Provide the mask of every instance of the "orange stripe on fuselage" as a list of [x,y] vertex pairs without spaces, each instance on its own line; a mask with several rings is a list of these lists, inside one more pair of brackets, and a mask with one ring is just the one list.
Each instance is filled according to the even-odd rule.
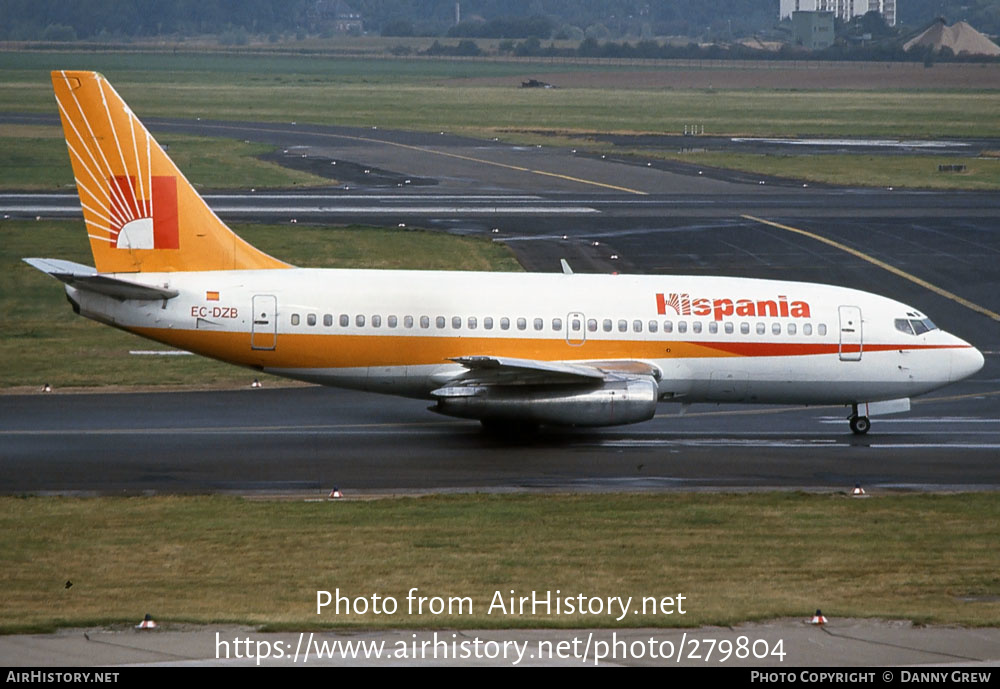
[[[797,343],[719,342],[588,340],[582,345],[570,345],[563,339],[425,336],[388,334],[372,335],[350,335],[291,333],[278,334],[275,350],[253,350],[250,346],[250,332],[132,328],[135,333],[176,347],[240,365],[280,368],[335,368],[379,366],[430,365],[446,363],[451,357],[483,355],[554,361],[559,360],[644,360],[674,358],[768,357],[834,354],[841,350],[837,343]],[[953,348],[952,345],[873,345],[864,346],[865,352],[880,351]]]
[[770,356],[799,356],[837,353],[841,351],[848,353],[861,351],[866,352],[903,351],[926,350],[957,348],[959,345],[911,345],[889,344],[864,344],[862,348],[855,344],[846,344],[842,347],[837,343],[778,343],[756,342],[712,342],[704,345],[733,356],[757,357]]

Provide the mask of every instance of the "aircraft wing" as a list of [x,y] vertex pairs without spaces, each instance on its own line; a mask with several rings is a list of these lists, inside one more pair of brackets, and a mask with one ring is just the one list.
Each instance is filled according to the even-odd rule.
[[92,267],[66,260],[46,258],[23,258],[24,261],[33,267],[75,288],[96,292],[120,299],[131,299],[148,300],[169,299],[179,295],[177,290],[162,288],[136,283],[116,277],[100,274]]
[[444,387],[431,393],[437,396],[447,396],[451,394],[466,394],[457,389],[478,386],[550,385],[598,384],[627,377],[647,376],[658,380],[660,372],[653,366],[644,362],[627,360],[579,363],[558,362],[495,356],[466,356],[451,358],[468,370],[451,381]]

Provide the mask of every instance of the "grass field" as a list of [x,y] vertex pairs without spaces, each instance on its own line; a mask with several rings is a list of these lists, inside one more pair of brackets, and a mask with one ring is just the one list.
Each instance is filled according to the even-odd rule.
[[[878,94],[851,89],[674,89],[634,87],[625,78],[615,86],[543,90],[518,88],[517,78],[533,69],[524,63],[326,59],[284,57],[27,53],[0,53],[0,111],[53,112],[48,70],[70,65],[103,71],[140,116],[166,116],[306,122],[491,133],[502,128],[537,128],[576,131],[680,132],[685,124],[703,123],[707,133],[759,135],[833,134],[919,136],[1000,136],[1000,124],[994,116],[1000,102],[1000,90],[945,89],[893,90]],[[510,75],[510,83],[470,87],[465,78]],[[615,74],[615,67],[562,65],[565,70]]]
[[[866,88],[824,88],[825,72],[815,71],[808,76],[818,83],[814,88],[781,88],[781,81],[797,71],[733,67],[733,74],[766,76],[770,87],[662,87],[657,81],[669,68],[564,63],[474,62],[439,60],[374,60],[262,55],[1,52],[0,57],[0,112],[54,112],[48,70],[70,66],[103,71],[140,117],[160,116],[348,125],[431,131],[446,130],[478,137],[522,141],[526,130],[580,135],[588,132],[677,133],[696,122],[707,134],[753,136],[870,136],[904,138],[1000,137],[1000,88],[964,88],[959,68],[978,76],[990,66],[952,66],[933,75],[955,73],[950,87],[904,88],[887,88],[875,94]],[[827,157],[789,156],[778,158],[713,154],[711,165],[845,184],[885,184],[886,175],[871,172],[873,164],[853,157],[827,169]],[[999,185],[992,169],[946,178],[905,161],[912,169],[895,186],[996,189]],[[518,89],[519,80],[535,74],[544,65],[545,76],[565,74],[569,89]],[[273,185],[256,166],[248,166],[246,175],[216,177],[231,186]],[[0,184],[9,189],[15,183],[24,153],[12,150],[1,168],[8,171]],[[59,157],[45,148],[37,164],[47,166]],[[251,150],[229,152],[242,164]],[[871,79],[885,80],[884,70],[869,70]],[[912,87],[912,68],[898,67]],[[864,83],[864,73],[849,78],[846,84]],[[233,166],[232,158],[221,163],[225,169]]]
[[[258,624],[272,628],[371,627],[614,627],[727,625],[742,621],[787,617],[808,618],[817,607],[830,617],[876,617],[928,623],[990,626],[1000,623],[1000,501],[995,494],[893,496],[857,501],[846,496],[785,493],[746,495],[707,494],[563,496],[491,495],[447,496],[354,502],[252,501],[228,497],[162,497],[139,499],[0,498],[0,583],[3,587],[0,631],[38,631],[61,627],[135,622],[148,611],[159,621]],[[562,596],[686,597],[686,615],[630,614],[620,622],[606,616],[485,614],[495,593],[524,595],[558,589]],[[350,597],[393,596],[402,606],[396,615],[316,615],[316,590],[337,590]],[[470,597],[472,614],[408,615],[404,598],[413,586],[424,596]]]
[[[62,285],[20,261],[23,257],[53,257],[89,264],[93,263],[82,222],[12,221],[0,221],[0,310],[4,315],[3,335],[0,339],[0,388],[22,387],[39,388],[45,382],[57,388],[112,385],[247,385],[258,373],[195,356],[131,356],[128,351],[164,349],[156,344],[75,315],[66,301]],[[270,254],[302,267],[491,270],[521,270],[508,248],[486,241],[423,231],[358,227],[339,228],[313,227],[299,224],[292,226],[235,225],[235,230],[248,241]]]
[[[831,154],[819,156],[791,155],[763,155],[708,153],[684,153],[663,156],[675,160],[812,182],[875,187],[989,190],[1000,189],[1000,159],[974,156],[967,157],[910,155],[898,156],[845,155]],[[966,171],[958,173],[938,172],[938,165],[966,165]],[[645,156],[658,157],[644,151]]]
[[[172,159],[197,188],[227,189],[232,188],[287,188],[336,185],[337,181],[282,167],[257,158],[274,149],[270,146],[233,140],[167,134],[157,136],[158,142],[167,149]],[[77,191],[61,127],[32,125],[0,124],[0,189],[29,190],[55,190]]]

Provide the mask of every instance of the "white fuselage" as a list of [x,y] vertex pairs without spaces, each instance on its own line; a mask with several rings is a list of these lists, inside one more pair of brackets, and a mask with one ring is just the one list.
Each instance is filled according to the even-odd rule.
[[131,281],[179,291],[177,297],[160,301],[121,300],[88,291],[66,288],[84,315],[190,351],[283,376],[325,384],[425,398],[467,370],[452,359],[482,355],[554,362],[642,362],[653,367],[660,400],[844,404],[912,397],[965,377],[982,368],[983,356],[967,342],[938,329],[906,332],[897,322],[924,322],[926,317],[905,304],[858,290],[819,284],[719,277],[293,269],[281,270],[122,274]]

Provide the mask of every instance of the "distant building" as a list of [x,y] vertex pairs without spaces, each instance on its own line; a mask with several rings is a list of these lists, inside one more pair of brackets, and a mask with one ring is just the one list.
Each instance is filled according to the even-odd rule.
[[811,50],[820,50],[830,47],[834,41],[834,13],[829,11],[794,11],[792,15],[793,36],[795,43]]
[[795,11],[825,11],[832,12],[835,17],[844,21],[848,21],[857,16],[861,16],[870,11],[879,11],[889,26],[895,26],[897,22],[896,0],[780,0],[779,15],[781,19],[790,18]]
[[362,15],[349,6],[342,0],[316,0],[308,12],[310,22],[314,30],[327,31],[343,34],[361,34],[363,27]]

